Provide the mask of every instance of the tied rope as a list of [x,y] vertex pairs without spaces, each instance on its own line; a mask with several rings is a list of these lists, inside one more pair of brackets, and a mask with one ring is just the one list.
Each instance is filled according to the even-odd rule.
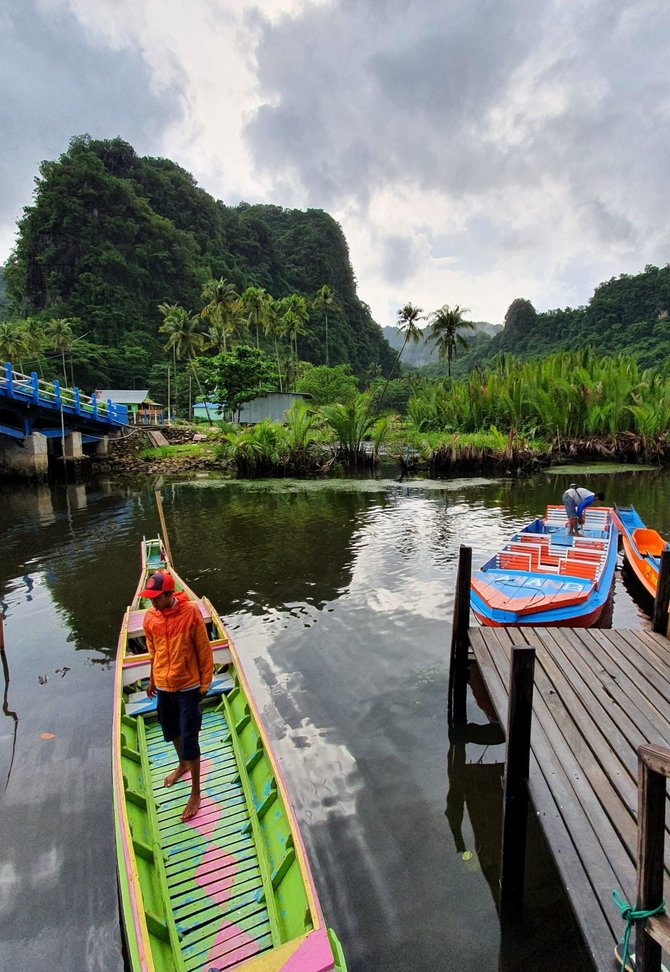
[[647,910],[635,910],[629,903],[617,890],[613,890],[612,895],[614,902],[619,909],[623,920],[627,922],[622,943],[621,966],[621,972],[625,972],[626,964],[628,960],[630,936],[634,924],[648,919],[659,914],[664,914],[666,909],[665,904],[665,899],[663,899],[660,905],[653,909]]

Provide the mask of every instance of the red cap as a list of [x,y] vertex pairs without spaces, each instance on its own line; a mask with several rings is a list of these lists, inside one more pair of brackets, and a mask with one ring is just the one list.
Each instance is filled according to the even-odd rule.
[[152,599],[163,593],[172,593],[175,589],[175,584],[174,579],[171,574],[164,572],[156,572],[150,576],[145,589],[141,591],[139,596]]

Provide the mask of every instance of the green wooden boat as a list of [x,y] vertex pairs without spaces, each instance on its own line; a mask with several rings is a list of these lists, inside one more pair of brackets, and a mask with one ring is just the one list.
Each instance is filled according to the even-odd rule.
[[[309,972],[346,971],[346,962],[335,934],[325,927],[308,861],[286,790],[237,655],[225,627],[207,598],[200,599],[181,581],[168,560],[161,539],[142,542],[142,571],[135,597],[124,617],[118,643],[113,724],[113,782],[118,880],[129,963],[132,970],[178,971],[243,969],[247,972]],[[174,764],[174,747],[164,742],[155,712],[155,700],[145,697],[150,665],[142,630],[143,615],[150,604],[139,597],[150,574],[159,569],[172,572],[177,590],[185,590],[198,604],[207,626],[214,658],[214,682],[203,704],[203,723],[200,737],[202,804],[196,817],[184,824],[179,816],[190,787],[188,778],[164,789],[165,769]]]

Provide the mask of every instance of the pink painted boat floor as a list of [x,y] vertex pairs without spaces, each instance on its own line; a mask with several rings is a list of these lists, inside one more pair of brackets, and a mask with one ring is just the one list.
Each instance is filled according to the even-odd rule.
[[145,724],[153,794],[157,811],[161,846],[167,856],[166,873],[173,915],[182,940],[182,954],[186,970],[231,969],[272,947],[270,924],[263,896],[263,886],[254,843],[249,832],[249,819],[230,741],[227,737],[225,723],[212,712],[204,712],[200,739],[202,803],[198,815],[185,825],[179,818],[190,792],[190,779],[186,777],[170,788],[163,787],[164,778],[174,765],[174,748],[164,742],[158,723],[149,720]]

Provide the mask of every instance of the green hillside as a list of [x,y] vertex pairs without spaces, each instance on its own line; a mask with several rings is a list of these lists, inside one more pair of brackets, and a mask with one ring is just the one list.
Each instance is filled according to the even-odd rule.
[[[286,210],[276,206],[240,204],[229,208],[196,185],[193,176],[168,159],[139,157],[124,140],[94,140],[84,136],[73,139],[67,152],[56,161],[42,162],[33,200],[20,221],[17,247],[3,269],[11,315],[74,319],[77,339],[73,352],[76,380],[81,384],[104,384],[110,386],[150,385],[153,394],[162,395],[165,378],[164,336],[157,333],[162,320],[158,303],[179,304],[198,314],[204,305],[202,290],[207,280],[225,278],[240,292],[249,287],[262,287],[276,299],[296,293],[310,300],[325,283],[333,290],[337,305],[328,312],[330,364],[349,364],[356,374],[389,370],[395,358],[367,306],[358,298],[347,245],[339,224],[321,210]],[[325,363],[325,313],[311,306],[305,334],[298,337],[298,354],[303,361]]]

